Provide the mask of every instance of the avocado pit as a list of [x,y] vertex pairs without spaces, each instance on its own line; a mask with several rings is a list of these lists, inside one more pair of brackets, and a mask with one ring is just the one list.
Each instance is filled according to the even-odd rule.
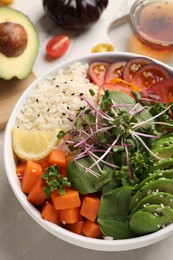
[[21,24],[9,22],[2,22],[4,23],[0,23],[0,52],[6,56],[7,57],[17,57],[21,55],[24,51],[25,50],[27,45],[28,39],[27,33],[25,29]]

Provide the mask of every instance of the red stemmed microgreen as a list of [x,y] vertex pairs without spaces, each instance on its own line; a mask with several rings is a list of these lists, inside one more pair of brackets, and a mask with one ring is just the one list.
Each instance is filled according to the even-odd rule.
[[[163,107],[164,106],[159,107],[159,113],[154,115],[150,113],[151,104],[143,106],[141,103],[137,102],[126,94],[118,92],[116,94],[106,91],[98,106],[95,106],[88,101],[84,96],[80,96],[80,99],[86,102],[86,106],[80,109],[77,114],[74,127],[66,134],[65,142],[66,142],[70,149],[76,150],[76,157],[74,158],[74,162],[83,169],[85,173],[89,173],[99,179],[102,174],[104,165],[111,168],[119,173],[126,171],[130,183],[132,183],[135,169],[131,169],[131,164],[134,159],[134,153],[137,158],[146,157],[148,162],[145,166],[145,168],[149,167],[153,160],[147,159],[151,157],[155,160],[158,160],[162,159],[152,152],[150,148],[151,143],[156,139],[160,138],[163,132],[159,132],[156,128],[156,126],[172,126],[172,120],[169,124],[169,117],[167,122],[160,121],[159,118],[170,110],[171,106]],[[91,159],[91,164],[87,167],[81,163],[81,159],[89,158]],[[107,158],[111,154],[114,161],[110,162]],[[158,109],[158,105],[154,110]],[[125,157],[125,160],[121,159]]]

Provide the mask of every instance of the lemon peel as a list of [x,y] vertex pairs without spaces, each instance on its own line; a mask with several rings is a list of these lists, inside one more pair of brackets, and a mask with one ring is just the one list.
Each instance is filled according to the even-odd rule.
[[40,160],[47,156],[53,148],[57,146],[59,142],[59,140],[57,137],[57,135],[60,130],[61,129],[57,129],[53,131],[38,130],[32,129],[34,130],[27,130],[18,128],[14,126],[12,130],[12,143],[13,149],[15,153],[20,159],[27,160],[39,161]]

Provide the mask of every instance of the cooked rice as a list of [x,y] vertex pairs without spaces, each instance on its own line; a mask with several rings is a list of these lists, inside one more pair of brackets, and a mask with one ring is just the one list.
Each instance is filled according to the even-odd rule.
[[[82,64],[78,62],[70,65],[68,69],[64,70],[59,70],[56,76],[50,77],[43,81],[38,83],[36,87],[30,94],[26,99],[17,117],[16,122],[17,127],[24,129],[52,130],[59,128],[63,129],[64,131],[68,131],[74,123],[76,113],[80,107],[86,106],[86,102],[81,100],[80,97],[82,95],[93,104],[97,102],[98,87],[90,82],[87,75],[88,64]],[[94,97],[91,96],[90,92],[91,88],[95,93]]]

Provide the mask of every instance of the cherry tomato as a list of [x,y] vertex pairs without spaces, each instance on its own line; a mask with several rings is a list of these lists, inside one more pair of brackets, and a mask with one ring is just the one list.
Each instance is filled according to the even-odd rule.
[[101,52],[109,52],[114,51],[114,49],[113,45],[106,43],[102,43],[100,44],[99,44],[92,48],[91,51],[92,53]]
[[173,102],[173,79],[171,78],[169,79],[165,79],[155,84],[151,87],[146,89],[145,91],[141,93],[141,96],[144,96],[153,100],[159,101],[168,104],[169,102]]
[[139,69],[134,75],[131,83],[139,87],[139,91],[141,91],[152,86],[158,82],[162,81],[162,80],[170,78],[170,76],[168,72],[161,66],[153,63],[146,65]]
[[124,65],[125,67],[126,62],[115,62],[117,63],[113,63],[109,68],[105,76],[105,82],[107,83],[111,83],[112,79],[117,78],[118,78],[122,79],[123,75]]
[[92,63],[89,67],[88,72],[88,76],[91,81],[95,84],[99,86],[101,86],[104,82],[105,76],[107,71],[111,64],[106,62],[96,62]]
[[66,51],[68,48],[70,44],[70,40],[68,36],[64,35],[58,35],[54,37],[47,43],[46,47],[46,51],[48,55],[49,56],[53,58],[58,58],[62,56]]
[[123,79],[128,82],[132,82],[132,79],[134,75],[139,69],[148,64],[153,63],[153,61],[147,58],[146,58],[140,57],[142,58],[135,58],[129,61],[124,68],[123,75]]

